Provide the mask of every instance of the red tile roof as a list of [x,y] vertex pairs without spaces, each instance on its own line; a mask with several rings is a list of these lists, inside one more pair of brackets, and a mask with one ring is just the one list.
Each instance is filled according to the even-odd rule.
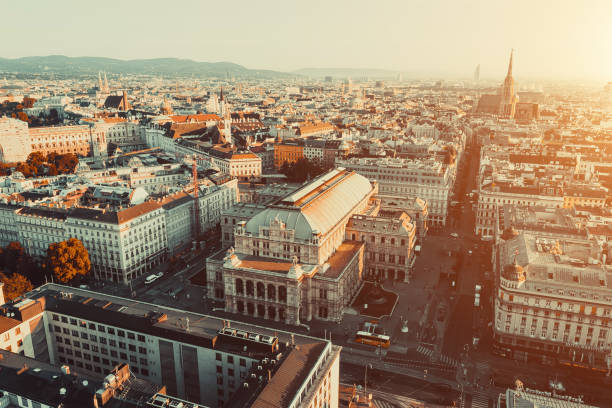
[[139,216],[143,215],[147,213],[155,210],[161,207],[161,204],[154,201],[149,201],[126,209],[122,210],[117,213],[117,218],[119,224],[127,222]]
[[21,322],[18,320],[2,316],[0,316],[0,333],[4,333],[19,325]]
[[170,117],[174,123],[198,122],[215,121],[221,121],[221,119],[218,115],[214,114],[197,114],[195,115],[174,115],[170,116]]

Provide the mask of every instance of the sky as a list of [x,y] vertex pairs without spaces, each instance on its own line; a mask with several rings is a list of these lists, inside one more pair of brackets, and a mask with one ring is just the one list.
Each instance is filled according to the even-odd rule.
[[612,81],[612,0],[481,0],[233,0],[229,1],[189,0],[160,1],[122,0],[87,1],[79,0],[32,0],[28,2],[1,0],[0,7],[4,16],[0,25],[1,38],[0,57],[13,58],[36,55],[99,56],[126,59],[173,57],[212,62],[229,61],[251,68],[290,71],[302,68],[370,68],[471,77],[477,64],[481,64],[481,78],[504,78],[511,49],[515,49],[514,75],[519,78],[588,79]]

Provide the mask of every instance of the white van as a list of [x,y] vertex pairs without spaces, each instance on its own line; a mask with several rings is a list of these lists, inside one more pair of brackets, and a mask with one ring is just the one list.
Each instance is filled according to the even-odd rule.
[[156,274],[152,274],[146,277],[144,282],[145,284],[149,284],[155,281],[163,276],[163,272],[160,272]]

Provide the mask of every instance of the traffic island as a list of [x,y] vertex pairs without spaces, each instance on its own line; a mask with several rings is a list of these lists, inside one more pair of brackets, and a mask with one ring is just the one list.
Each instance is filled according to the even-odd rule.
[[358,311],[360,315],[379,319],[385,316],[391,316],[398,300],[398,295],[384,289],[377,283],[369,282],[365,282],[357,296],[351,305],[354,310]]

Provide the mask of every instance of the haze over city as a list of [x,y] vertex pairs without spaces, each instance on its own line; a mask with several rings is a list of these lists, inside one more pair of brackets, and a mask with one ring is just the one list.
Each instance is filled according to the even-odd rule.
[[612,408],[612,24],[611,1],[344,1],[102,1],[35,1],[0,5],[0,407],[120,408]]
[[20,33],[14,40],[4,42],[0,57],[11,58],[39,55],[93,56],[132,59],[175,57],[209,62],[230,61],[254,69],[292,71],[304,68],[370,68],[400,71],[420,76],[465,78],[471,76],[475,66],[480,63],[482,78],[498,79],[505,66],[510,49],[516,49],[515,65],[518,78],[543,79],[609,80],[612,76],[612,26],[609,22],[612,4],[604,0],[584,2],[567,1],[430,1],[321,1],[297,2],[263,0],[255,2],[149,1],[107,1],[94,3],[63,1],[52,2],[40,1],[27,8],[18,2],[7,2],[2,5],[5,17],[0,30],[4,38],[11,38],[10,33]]

